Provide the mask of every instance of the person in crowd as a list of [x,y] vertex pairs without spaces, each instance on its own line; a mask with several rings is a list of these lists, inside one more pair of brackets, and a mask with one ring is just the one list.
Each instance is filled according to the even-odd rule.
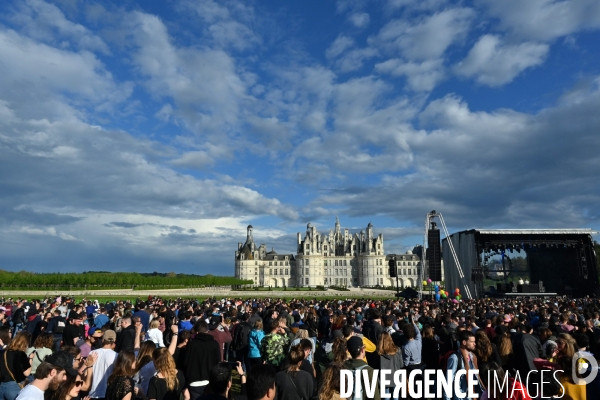
[[543,357],[543,354],[539,338],[533,335],[533,329],[529,323],[525,323],[520,326],[520,331],[514,335],[513,342],[513,346],[515,361],[515,367],[521,376],[526,376],[529,371],[536,369],[533,361],[534,359]]
[[272,319],[270,325],[270,333],[266,335],[261,341],[261,345],[260,349],[261,357],[265,363],[273,366],[277,369],[279,368],[285,357],[289,343],[287,335],[285,334],[285,330],[281,327],[277,319]]
[[228,323],[224,322],[221,315],[214,315],[210,318],[210,322],[208,326],[208,334],[214,337],[217,342],[218,342],[221,356],[220,361],[225,360],[224,353],[225,344],[226,345],[232,342],[232,337],[229,331]]
[[134,352],[129,350],[123,350],[119,352],[115,361],[113,370],[108,379],[106,393],[106,400],[134,400],[137,396],[145,400],[145,395],[139,386],[135,386],[133,377],[135,372],[136,361]]
[[413,316],[410,316],[411,323],[404,325],[403,329],[403,333],[407,340],[407,343],[403,346],[402,351],[403,364],[406,366],[420,365],[422,360],[421,356],[422,350],[422,340],[420,331],[418,327],[414,322]]
[[116,342],[117,336],[115,331],[111,330],[104,331],[102,338],[102,347],[91,352],[89,358],[93,356],[96,360],[91,369],[92,383],[90,389],[89,395],[91,399],[105,399],[107,390],[108,379],[112,372],[114,363],[117,357],[117,354],[114,350],[116,346]]
[[300,345],[292,347],[288,355],[288,368],[277,373],[275,378],[277,387],[277,400],[290,400],[299,398],[304,399],[310,399],[314,393],[314,377],[310,374],[300,369],[300,367],[304,359],[305,354]]
[[40,364],[36,370],[35,379],[22,390],[18,394],[17,399],[22,400],[44,400],[44,395],[47,390],[57,391],[69,375],[73,377],[78,375],[77,371],[73,368],[73,359],[71,355],[62,351],[58,351],[47,357],[45,361]]
[[248,345],[248,360],[251,367],[262,363],[262,359],[260,351],[261,342],[265,335],[263,328],[263,324],[262,319],[257,319],[249,336]]
[[573,357],[576,351],[575,350],[576,342],[570,334],[566,333],[560,333],[556,341],[558,352],[558,356],[562,356]]
[[508,384],[504,384],[505,380],[505,372],[499,364],[494,361],[490,361],[483,366],[480,371],[481,382],[483,389],[480,399],[483,400],[531,400],[527,390],[520,382],[509,376],[507,380]]
[[155,375],[156,371],[152,356],[153,352],[157,348],[154,342],[150,341],[146,341],[141,344],[138,352],[137,352],[134,382],[139,385],[144,393],[147,393],[149,381]]
[[101,329],[108,324],[109,324],[110,320],[107,314],[107,311],[105,307],[101,307],[97,315],[94,320],[94,327],[98,329]]
[[[208,389],[198,400],[225,400],[229,398],[229,393],[232,386],[232,369],[229,363],[225,362],[221,362],[211,368],[209,380]],[[245,381],[246,377],[242,368],[241,362],[237,362],[236,371],[241,377],[241,384],[245,387]]]
[[196,323],[193,328],[196,333],[195,337],[188,343],[183,364],[185,379],[188,384],[191,398],[195,399],[202,395],[208,382],[210,369],[221,361],[221,351],[218,343],[212,335],[208,334],[208,325],[205,320],[200,319]]
[[327,368],[324,372],[323,377],[323,381],[320,389],[318,395],[318,400],[342,400],[340,396],[340,390],[341,384],[340,380],[341,370],[345,367],[341,364],[336,362],[332,362]]
[[275,379],[276,375],[276,371],[274,367],[267,364],[260,364],[251,368],[247,376],[246,390],[247,398],[249,400],[274,400],[277,392]]
[[121,331],[117,337],[115,352],[119,353],[123,350],[134,351],[135,338],[137,333],[131,316],[124,316],[121,320]]
[[[374,369],[363,360],[366,358],[365,351],[365,346],[361,338],[353,335],[347,342],[348,351],[351,358],[344,363],[344,368],[353,371],[360,370],[366,369],[369,382],[373,382]],[[380,395],[379,380],[375,380],[373,397],[369,397],[366,389],[363,384],[359,385],[360,390],[362,393],[362,399],[366,400],[371,398],[377,400],[381,399]],[[357,397],[361,395],[358,392],[353,394]]]
[[150,400],[178,400],[182,399],[186,400],[190,400],[190,394],[187,388],[184,373],[177,369],[173,358],[166,348],[156,348],[151,355],[156,369],[156,374],[150,380],[148,387],[147,398]]
[[152,341],[158,347],[165,347],[163,339],[163,332],[159,329],[160,323],[160,318],[156,318],[151,321],[149,325],[150,329],[146,333],[146,339]]
[[53,351],[54,341],[53,334],[48,332],[43,332],[36,338],[34,342],[32,347],[28,348],[26,352],[27,356],[31,359],[31,372],[28,378],[30,382],[33,380],[35,372],[37,368],[44,360],[46,356],[50,355]]
[[[478,370],[477,361],[474,352],[476,345],[475,335],[470,330],[463,330],[458,333],[458,340],[460,344],[460,348],[448,357],[446,369],[454,378],[458,370]],[[452,397],[444,391],[444,400],[466,398],[467,390],[469,383],[467,380],[468,374],[459,375],[459,384],[453,383]],[[475,385],[476,393],[482,393],[482,388],[478,381]]]
[[26,351],[29,345],[31,334],[21,329],[10,342],[4,351],[0,353],[0,400],[14,400],[24,386],[24,382],[31,372],[31,367],[32,355],[27,356]]
[[77,346],[82,343],[85,336],[85,332],[84,327],[82,324],[84,317],[80,314],[75,312],[71,312],[69,320],[67,325],[63,331],[63,345]]
[[[398,370],[402,369],[404,367],[402,353],[394,343],[390,334],[385,330],[380,336],[379,342],[377,346],[377,353],[381,356],[380,365],[381,369],[390,370],[392,375]],[[395,385],[392,379],[390,385],[385,388],[386,393],[393,393]]]
[[480,329],[475,332],[476,346],[474,352],[477,358],[478,365],[480,369],[483,369],[487,363],[491,362],[495,362],[500,365],[502,365],[502,361],[500,356],[495,345],[490,340],[484,329]]
[[436,369],[439,363],[440,353],[439,347],[440,345],[434,334],[433,328],[429,325],[424,325],[422,333],[422,360],[425,364],[427,369]]

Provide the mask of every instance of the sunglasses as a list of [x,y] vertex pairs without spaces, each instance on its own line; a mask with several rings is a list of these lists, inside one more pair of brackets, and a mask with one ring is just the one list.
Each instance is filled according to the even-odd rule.
[[76,381],[75,383],[75,387],[79,387],[83,385],[84,381],[80,380],[82,381]]

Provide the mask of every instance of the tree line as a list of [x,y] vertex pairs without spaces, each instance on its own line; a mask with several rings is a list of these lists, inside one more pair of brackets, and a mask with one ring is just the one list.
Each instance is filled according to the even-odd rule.
[[77,287],[105,287],[110,288],[129,287],[180,288],[191,287],[226,286],[252,284],[252,280],[242,280],[234,277],[207,275],[177,274],[173,272],[165,273],[157,273],[113,272],[97,271],[78,273],[37,273],[25,271],[13,272],[0,270],[0,288],[15,288],[24,287],[28,288]]

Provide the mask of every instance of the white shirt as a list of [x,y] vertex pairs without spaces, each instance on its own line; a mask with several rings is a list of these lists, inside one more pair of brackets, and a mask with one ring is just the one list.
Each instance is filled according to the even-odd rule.
[[93,377],[92,384],[89,395],[92,398],[106,398],[107,380],[112,372],[114,363],[118,354],[111,349],[106,349],[102,348],[93,351],[89,354],[98,354],[98,358],[93,366]]
[[16,399],[21,400],[44,400],[44,391],[43,391],[37,387],[32,384],[29,384],[24,388],[20,391]]

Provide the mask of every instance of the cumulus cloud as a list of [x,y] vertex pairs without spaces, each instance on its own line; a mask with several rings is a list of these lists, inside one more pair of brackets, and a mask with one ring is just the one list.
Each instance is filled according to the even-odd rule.
[[475,77],[479,83],[491,86],[498,86],[510,82],[524,70],[542,64],[547,55],[549,48],[548,44],[528,42],[512,45],[503,44],[499,36],[487,34],[480,38],[469,52],[466,58],[455,66],[454,70],[458,75],[466,77]]
[[396,76],[406,76],[408,85],[412,90],[419,91],[431,91],[444,77],[444,69],[442,59],[429,60],[421,62],[407,62],[400,59],[391,59],[384,62],[376,64],[375,68],[378,72],[390,74]]
[[358,12],[360,13],[355,13],[351,14],[348,18],[351,23],[356,27],[359,28],[367,27],[370,21],[370,17],[368,13],[362,12]]
[[383,26],[377,35],[368,41],[373,45],[382,47],[391,52],[400,51],[403,56],[409,60],[420,61],[428,59],[436,59],[442,56],[450,45],[463,38],[468,31],[475,12],[469,8],[453,8],[422,17],[416,21],[404,19],[395,19]]
[[509,0],[500,2],[492,0],[479,0],[478,2],[490,17],[497,18],[500,27],[516,37],[526,41],[547,41],[573,33],[585,30],[596,29],[600,27],[600,3],[594,0],[570,0],[566,1],[552,0],[539,0],[522,2],[518,0]]

